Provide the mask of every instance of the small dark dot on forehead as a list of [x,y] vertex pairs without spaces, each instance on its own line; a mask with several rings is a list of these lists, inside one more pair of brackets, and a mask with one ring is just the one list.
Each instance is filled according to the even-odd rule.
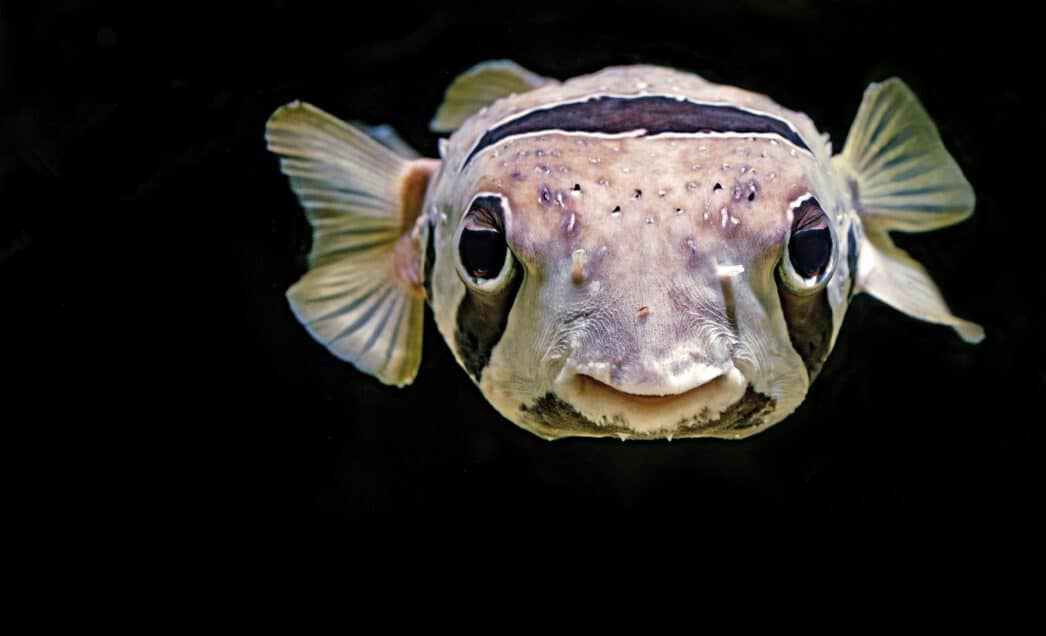
[[723,189],[722,185],[720,183],[716,182],[713,187],[713,191],[719,191]]

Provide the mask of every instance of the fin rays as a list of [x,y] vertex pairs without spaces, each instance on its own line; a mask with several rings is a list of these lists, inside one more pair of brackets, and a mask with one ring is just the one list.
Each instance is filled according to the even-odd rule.
[[435,132],[450,132],[460,127],[469,117],[498,100],[515,93],[524,93],[554,81],[536,74],[509,60],[492,60],[475,65],[457,77],[447,89],[444,100],[437,113],[430,123],[430,129]]
[[[281,168],[288,177],[314,230],[308,271],[286,294],[295,314],[312,336],[336,355],[386,383],[401,386],[413,381],[420,361],[424,301],[419,282],[400,275],[395,248],[420,211],[406,209],[403,190],[407,181],[424,184],[434,168],[434,161],[408,159],[406,148],[398,152],[309,104],[295,101],[275,111],[265,129],[269,149],[281,156]],[[413,247],[420,261],[421,247],[414,241]]]
[[961,222],[973,212],[974,195],[960,168],[945,148],[936,127],[911,91],[903,82],[895,78],[868,87],[842,152],[832,160],[847,178],[855,197],[853,203],[866,230],[861,246],[856,279],[859,287],[901,311],[921,320],[952,326],[967,342],[979,342],[984,336],[984,330],[978,325],[954,316],[925,268],[892,243],[888,231],[922,232]]
[[841,154],[833,159],[853,181],[857,192],[857,206],[866,225],[873,229],[915,232],[932,230],[962,221],[971,214],[974,204],[974,195],[960,168],[945,148],[935,125],[909,88],[899,79],[894,78],[868,88]]

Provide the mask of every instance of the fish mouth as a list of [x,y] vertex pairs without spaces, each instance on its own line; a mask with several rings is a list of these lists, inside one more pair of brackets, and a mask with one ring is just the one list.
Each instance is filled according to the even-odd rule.
[[715,376],[695,387],[678,392],[659,392],[649,389],[645,392],[631,391],[616,387],[586,374],[579,374],[575,376],[579,393],[616,400],[628,400],[635,401],[638,405],[649,406],[665,405],[695,397],[698,392],[709,383],[725,374],[718,372]]
[[607,382],[608,378],[599,379],[579,368],[556,383],[559,393],[580,413],[593,422],[628,428],[639,434],[647,435],[655,433],[668,434],[686,427],[700,426],[702,422],[714,422],[722,413],[742,400],[750,383],[733,364],[721,367],[706,367],[688,375],[685,382],[658,381],[635,385]]

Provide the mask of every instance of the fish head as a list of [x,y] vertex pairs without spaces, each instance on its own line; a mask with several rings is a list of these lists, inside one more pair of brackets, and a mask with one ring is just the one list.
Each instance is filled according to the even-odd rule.
[[695,436],[744,437],[764,429],[788,415],[801,401],[835,337],[850,277],[838,239],[844,229],[824,211],[834,200],[823,162],[793,151],[775,139],[759,137],[666,136],[635,138],[547,132],[508,140],[475,157],[460,174],[438,178],[430,197],[443,212],[435,226],[431,300],[440,330],[489,401],[509,420],[548,439],[574,435],[654,438]]
[[975,194],[915,95],[899,78],[869,85],[840,155],[809,118],[748,90],[710,83],[692,74],[650,66],[614,67],[559,83],[503,59],[478,64],[454,80],[432,124],[433,131],[454,133],[439,143],[440,160],[422,159],[394,139],[369,134],[308,104],[292,102],[278,109],[267,123],[266,137],[315,229],[308,271],[287,293],[294,314],[327,350],[388,384],[403,386],[413,381],[421,359],[424,301],[431,305],[438,328],[461,364],[499,413],[518,425],[548,439],[574,435],[630,438],[747,437],[783,419],[799,405],[832,349],[851,296],[865,292],[920,320],[952,326],[965,341],[976,343],[985,337],[982,326],[953,315],[926,269],[891,241],[890,231],[922,232],[957,223],[972,214]]

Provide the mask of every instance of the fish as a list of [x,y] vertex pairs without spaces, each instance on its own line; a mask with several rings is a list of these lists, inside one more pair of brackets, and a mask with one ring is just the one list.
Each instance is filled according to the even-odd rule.
[[924,107],[905,82],[895,77],[868,86],[840,153],[807,115],[778,105],[770,97],[675,69],[649,65],[616,66],[563,81],[542,76],[508,60],[491,60],[468,69],[450,84],[429,128],[440,135],[437,158],[421,157],[390,130],[351,125],[305,102],[293,101],[274,110],[264,135],[314,229],[307,271],[286,293],[291,309],[306,331],[333,354],[387,385],[407,386],[419,373],[426,306],[457,361],[497,412],[512,423],[547,440],[573,436],[631,439],[747,438],[785,419],[803,402],[835,344],[849,303],[864,292],[914,318],[950,327],[969,344],[984,339],[983,327],[953,315],[926,268],[893,243],[890,232],[926,232],[961,222],[973,213],[976,195]]

